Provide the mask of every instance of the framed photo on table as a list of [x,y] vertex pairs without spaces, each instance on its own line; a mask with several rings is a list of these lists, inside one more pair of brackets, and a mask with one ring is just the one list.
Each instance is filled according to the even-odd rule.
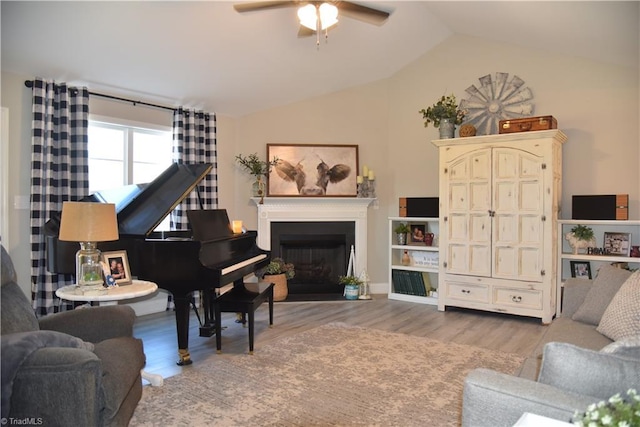
[[357,197],[358,156],[358,145],[287,144],[267,144],[267,159],[278,158],[278,163],[272,169],[269,175],[267,191],[268,196],[320,197]]
[[591,279],[592,277],[590,265],[590,262],[580,261],[570,261],[571,273],[571,277],[575,278],[584,279]]
[[607,255],[618,256],[623,256],[627,257],[630,256],[631,240],[631,233],[605,232],[604,235],[604,249],[608,251]]
[[132,279],[126,251],[121,251],[103,252],[102,255],[103,260],[108,266],[113,277],[118,285],[127,285],[132,283]]

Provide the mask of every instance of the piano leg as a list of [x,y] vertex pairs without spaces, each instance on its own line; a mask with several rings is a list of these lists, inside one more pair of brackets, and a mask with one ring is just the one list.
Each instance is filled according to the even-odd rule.
[[179,360],[175,363],[180,366],[189,365],[192,363],[188,349],[189,331],[189,324],[190,306],[191,294],[184,296],[178,296],[174,295],[175,314],[176,320],[177,335]]
[[215,333],[216,329],[214,320],[215,318],[214,310],[212,301],[216,296],[212,297],[211,293],[216,291],[206,289],[201,292],[201,300],[204,313],[204,320],[199,329],[199,335],[202,337],[211,337]]

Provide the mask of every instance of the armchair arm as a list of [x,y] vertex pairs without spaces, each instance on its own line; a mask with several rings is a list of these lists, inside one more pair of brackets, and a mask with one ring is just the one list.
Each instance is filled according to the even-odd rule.
[[47,347],[37,350],[21,366],[14,379],[11,396],[10,417],[18,419],[41,418],[43,425],[72,425],[79,426],[100,425],[100,415],[105,405],[102,387],[102,363],[93,352],[83,349]]
[[466,376],[464,385],[462,423],[463,427],[512,427],[524,413],[528,412],[567,422],[571,419],[576,410],[584,410],[590,404],[598,400],[592,397],[580,395],[565,391],[548,385],[486,369],[475,369]]
[[96,343],[108,339],[120,337],[133,337],[133,325],[135,321],[135,312],[131,307],[122,305],[123,306],[114,305],[116,306],[108,306],[85,308],[75,310],[43,317],[39,322],[41,330],[53,330],[66,333],[80,338],[85,341]]

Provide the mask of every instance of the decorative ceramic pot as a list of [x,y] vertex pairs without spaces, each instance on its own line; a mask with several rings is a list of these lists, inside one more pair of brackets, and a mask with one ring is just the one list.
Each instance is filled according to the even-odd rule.
[[407,241],[407,233],[396,233],[397,237],[397,241],[398,245],[406,245]]
[[454,138],[455,132],[455,118],[442,118],[440,121],[439,127],[440,139]]
[[358,299],[359,295],[359,290],[360,286],[358,285],[352,284],[348,284],[346,285],[345,286],[345,298],[348,300],[354,300]]
[[285,274],[279,274],[275,275],[265,275],[263,280],[266,282],[273,283],[275,288],[273,289],[274,295],[273,297],[274,301],[282,301],[286,299],[288,295],[288,290],[287,279]]

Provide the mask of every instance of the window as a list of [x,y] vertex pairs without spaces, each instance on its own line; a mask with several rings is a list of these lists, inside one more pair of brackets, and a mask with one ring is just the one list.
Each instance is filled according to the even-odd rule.
[[[172,163],[172,130],[170,126],[165,127],[156,125],[109,118],[92,117],[89,121],[88,136],[89,178],[89,192],[93,193],[103,190],[122,187],[126,185],[145,183],[152,181]],[[167,217],[157,229],[169,229],[169,221]]]

